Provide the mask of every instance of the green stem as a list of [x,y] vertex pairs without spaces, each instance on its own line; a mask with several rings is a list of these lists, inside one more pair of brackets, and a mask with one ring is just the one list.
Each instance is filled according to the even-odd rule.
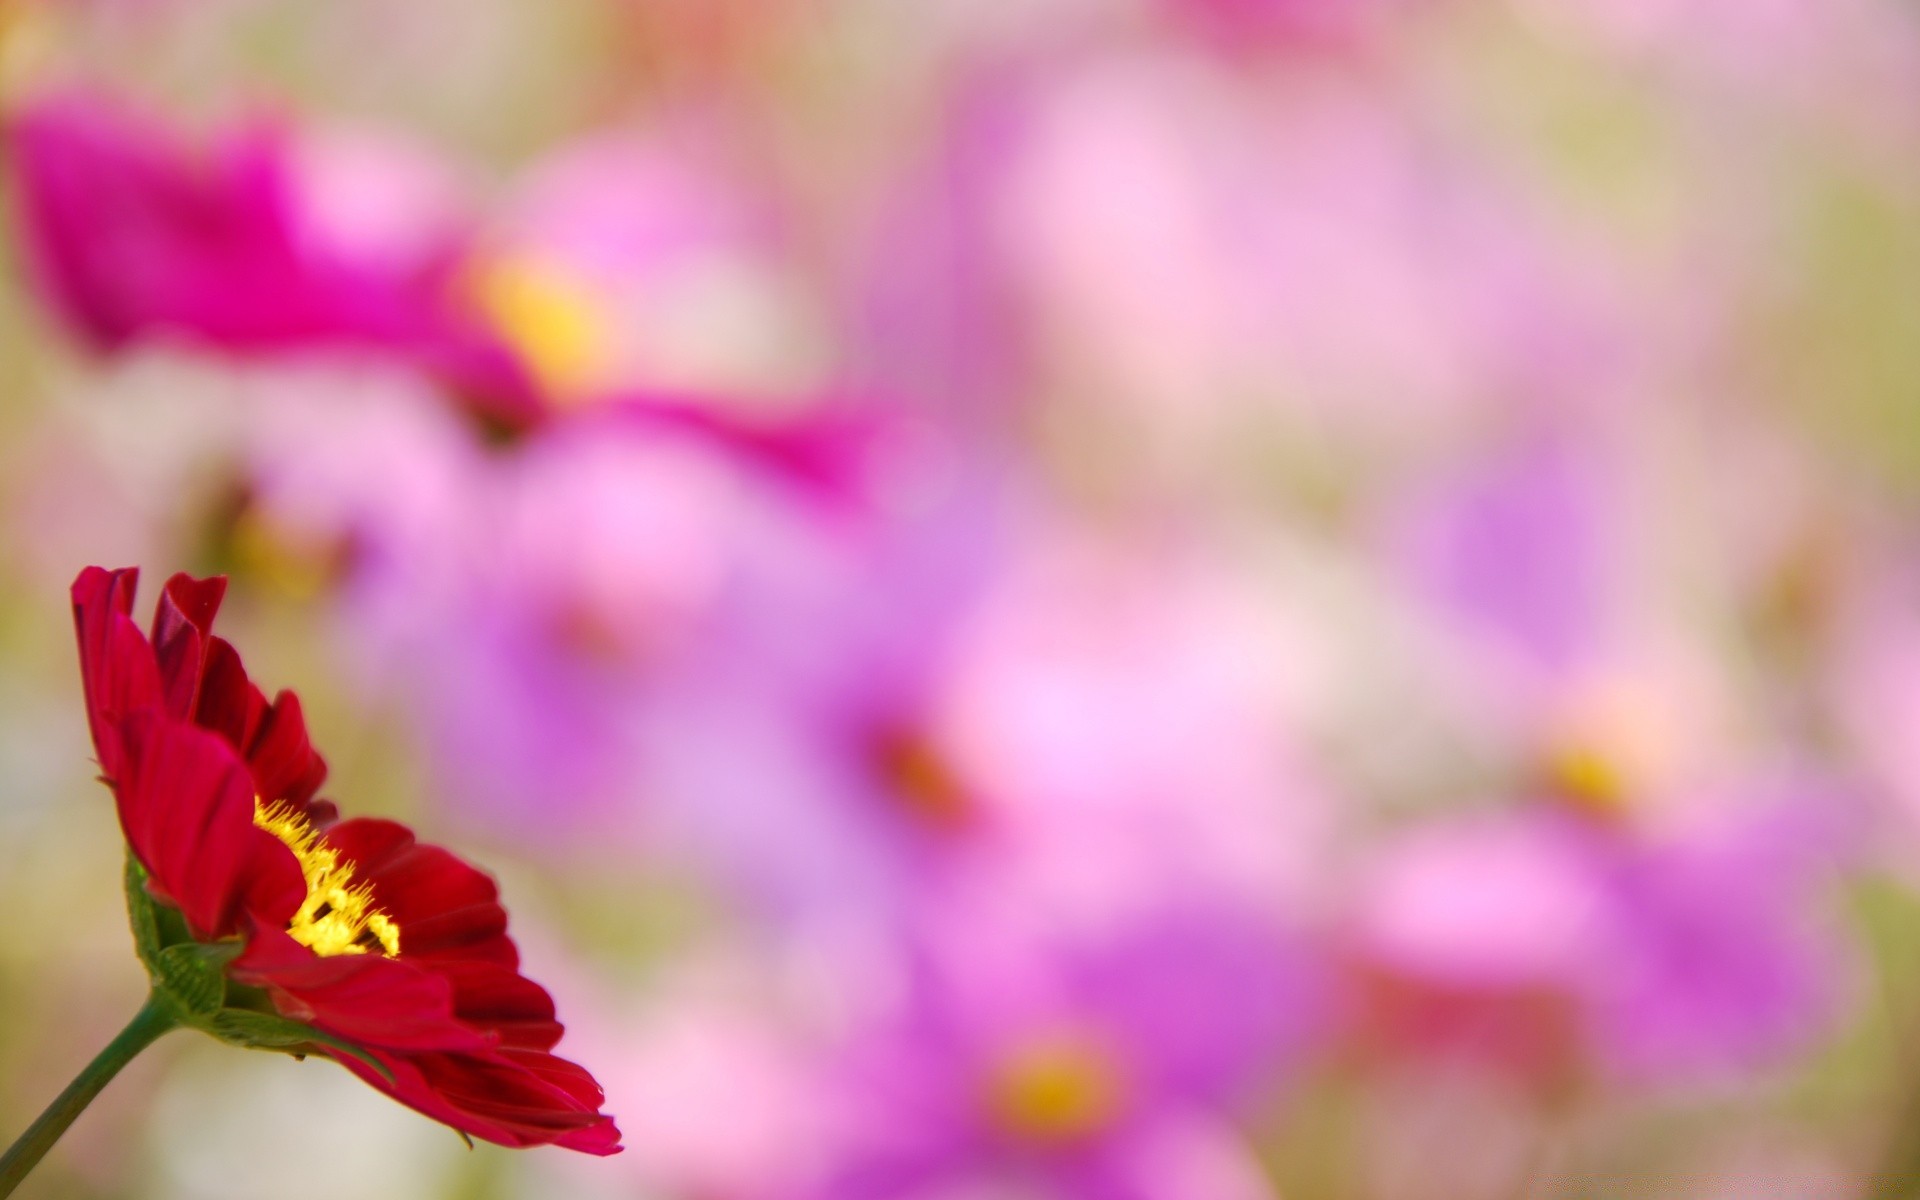
[[161,1035],[178,1026],[170,1006],[157,995],[150,995],[144,1006],[124,1030],[101,1051],[0,1158],[0,1200],[10,1195],[80,1114],[121,1069]]

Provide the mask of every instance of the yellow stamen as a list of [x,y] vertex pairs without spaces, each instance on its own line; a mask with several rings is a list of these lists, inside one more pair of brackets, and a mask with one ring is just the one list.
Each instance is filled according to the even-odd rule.
[[293,852],[303,874],[307,895],[287,926],[288,935],[321,957],[366,953],[376,946],[386,957],[396,957],[400,950],[400,928],[386,913],[374,907],[371,885],[353,885],[353,865],[341,861],[338,851],[322,842],[319,834],[298,810],[284,803],[264,804],[256,797],[254,824],[277,838]]
[[1082,1036],[1066,1035],[1041,1038],[1018,1047],[999,1064],[988,1079],[986,1100],[991,1114],[1003,1130],[1029,1141],[1047,1144],[1070,1143],[1101,1132],[1117,1117],[1125,1099],[1126,1083],[1112,1054],[1098,1041]]

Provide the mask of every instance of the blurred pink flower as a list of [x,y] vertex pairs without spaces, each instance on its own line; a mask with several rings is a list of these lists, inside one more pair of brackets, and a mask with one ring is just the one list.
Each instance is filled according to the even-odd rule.
[[1811,1045],[1839,1014],[1851,944],[1825,911],[1829,884],[1859,851],[1854,793],[1813,773],[1815,759],[1783,730],[1764,743],[1766,720],[1731,682],[1731,672],[1677,622],[1670,575],[1641,566],[1680,541],[1671,521],[1646,521],[1622,461],[1596,430],[1592,436],[1531,432],[1497,444],[1437,486],[1406,492],[1391,546],[1415,607],[1439,637],[1450,721],[1487,757],[1475,789],[1500,788],[1518,804],[1503,814],[1442,821],[1382,846],[1359,919],[1362,969],[1389,1037],[1434,1038],[1552,1074],[1591,1067],[1616,1077],[1688,1078],[1770,1062]]
[[1153,547],[1060,527],[985,478],[964,472],[945,498],[844,539],[816,589],[788,585],[765,619],[738,613],[689,686],[676,685],[651,738],[646,789],[684,846],[677,858],[706,862],[738,891],[791,918],[893,928],[926,892],[990,868],[1062,919],[1110,920],[1175,881],[1196,881],[1259,906],[1307,911],[1324,880],[1322,847],[1332,821],[1326,797],[1289,743],[1288,633],[1272,621],[1256,588],[1198,550]]
[[1305,906],[1323,881],[1324,851],[1333,822],[1330,799],[1292,742],[1298,705],[1298,632],[1278,617],[1278,606],[1254,576],[1209,550],[1204,540],[1113,537],[1041,516],[1033,519],[957,644],[937,719],[957,770],[981,798],[1001,835],[1000,851],[1061,904],[1101,910],[1181,872],[1268,902]]
[[1731,665],[1700,637],[1672,592],[1674,576],[1649,567],[1683,544],[1673,523],[1648,506],[1627,461],[1598,428],[1516,432],[1470,452],[1464,462],[1401,489],[1386,502],[1384,554],[1413,616],[1432,639],[1428,647],[1453,734],[1487,758],[1510,785],[1601,809],[1640,807],[1709,784],[1763,745],[1762,714],[1741,694]]
[[1260,1198],[1272,1195],[1247,1147],[1231,1132],[1233,1118],[1285,1079],[1321,1020],[1319,985],[1296,945],[1246,912],[1195,902],[1144,915],[1103,935],[1051,936],[1007,910],[969,908],[944,914],[957,924],[933,935],[899,1010],[855,1034],[838,1077],[847,1109],[830,1170],[817,1194],[843,1200],[893,1200],[1038,1188],[1044,1193],[1116,1200],[1168,1200],[1196,1194]]
[[727,158],[720,133],[692,119],[650,128],[609,128],[563,144],[529,166],[475,234],[457,285],[464,302],[480,313],[530,373],[555,419],[619,430],[696,435],[825,495],[856,498],[873,482],[868,476],[894,421],[875,398],[842,379],[833,340],[797,275],[774,197]]
[[384,615],[376,665],[409,697],[446,797],[513,830],[569,838],[590,827],[613,839],[641,824],[648,749],[676,704],[696,705],[740,653],[728,642],[800,598],[812,555],[830,554],[830,525],[750,470],[698,441],[668,436],[606,438],[573,428],[544,435],[512,456],[486,461],[445,523],[395,532],[402,540],[397,551],[367,563],[349,591],[350,611]]
[[691,669],[673,681],[647,729],[645,787],[681,857],[702,862],[744,895],[790,917],[834,911],[888,924],[905,900],[952,859],[984,851],[995,838],[997,816],[954,758],[941,706],[959,635],[1001,567],[1013,511],[1004,485],[950,450],[930,447],[911,480],[853,519],[769,522],[755,535],[761,568],[742,580]]
[[1832,1029],[1848,991],[1849,947],[1823,897],[1845,859],[1844,840],[1826,811],[1829,795],[1758,787],[1743,811],[1653,833],[1568,814],[1538,811],[1438,822],[1383,843],[1362,883],[1351,946],[1360,974],[1363,1030],[1392,1047],[1489,1058],[1549,1085],[1593,1074],[1613,1082],[1692,1082],[1755,1069],[1808,1049]]
[[844,907],[885,925],[924,888],[991,863],[1057,912],[1109,915],[1176,879],[1197,879],[1258,904],[1308,906],[1325,881],[1323,846],[1334,822],[1329,799],[1291,743],[1293,637],[1256,585],[1201,549],[1106,537],[1049,515],[1019,490],[964,468],[942,499],[866,528],[818,589],[758,628],[737,624],[725,642],[733,654],[707,658],[699,700],[681,691],[656,754],[671,776],[655,786],[683,811],[683,825],[747,890],[803,908]]
[[709,438],[660,425],[611,433],[593,424],[554,425],[504,449],[484,445],[419,376],[378,363],[309,359],[251,375],[243,408],[245,505],[232,538],[241,569],[271,572],[294,591],[330,590],[348,665],[369,698],[407,713],[432,765],[433,794],[507,830],[567,841],[594,827],[610,840],[634,835],[649,820],[642,795],[668,784],[676,737],[716,704],[737,709],[774,683],[796,655],[817,654],[807,630],[822,627],[831,597],[844,596],[868,515],[818,498]]

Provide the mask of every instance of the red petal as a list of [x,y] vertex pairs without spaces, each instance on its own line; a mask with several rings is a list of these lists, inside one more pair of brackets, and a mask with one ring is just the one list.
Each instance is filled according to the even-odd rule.
[[247,869],[247,887],[242,899],[244,912],[250,920],[240,921],[243,930],[256,927],[285,928],[306,897],[306,883],[297,862],[282,842],[264,831],[255,830],[260,835],[252,840],[252,860]]
[[89,726],[103,773],[116,779],[123,769],[124,748],[119,745],[118,724],[122,716],[161,703],[160,678],[151,649],[129,617],[139,574],[134,567],[111,572],[90,566],[76,578],[71,591]]
[[243,752],[251,743],[265,716],[267,706],[263,695],[249,680],[238,654],[226,640],[216,637],[209,640],[197,703],[192,714],[194,722],[221,735],[237,750]]
[[210,636],[211,626],[226,592],[227,580],[225,576],[211,576],[201,580],[181,571],[170,577],[164,587],[161,599],[157,606],[153,638],[156,646],[163,641],[167,630],[183,624],[190,626],[204,637]]
[[318,956],[278,928],[259,930],[229,969],[229,976],[242,983],[267,989],[280,1012],[358,1045],[416,1052],[436,1050],[478,1051],[490,1045],[491,1038],[459,1021],[454,1012],[451,984],[429,971],[381,954]]
[[610,1117],[597,1111],[602,1095],[590,1075],[573,1064],[541,1053],[507,1051],[489,1055],[430,1054],[407,1058],[379,1055],[395,1076],[392,1084],[367,1065],[342,1057],[341,1062],[368,1083],[422,1113],[479,1138],[515,1148],[552,1144],[600,1156],[619,1152],[620,1133]]
[[200,581],[183,573],[169,579],[156,606],[151,639],[163,682],[169,711],[178,718],[190,719],[197,709],[211,624],[226,590],[226,578],[217,576]]
[[343,822],[327,830],[326,841],[355,865],[356,878],[372,884],[376,902],[401,928],[401,955],[412,960],[483,960],[510,968],[518,965],[518,952],[506,934],[507,914],[498,901],[498,888],[492,878],[442,848],[417,842],[408,828],[392,821],[362,818]]
[[507,967],[492,963],[460,960],[443,960],[430,963],[427,968],[447,979],[453,990],[456,1015],[475,1027],[496,1035],[503,1047],[541,1051],[550,1050],[562,1036],[563,1026],[556,1020],[553,1000],[544,988]]
[[229,642],[215,636],[210,641],[194,719],[196,723],[220,734],[244,754],[256,781],[256,790],[264,800],[285,800],[305,810],[326,776],[326,763],[312,748],[298,699],[289,691],[282,691],[271,705],[247,675],[240,657]]
[[182,911],[194,936],[206,941],[238,932],[242,903],[285,922],[305,890],[296,860],[282,844],[253,824],[254,796],[251,776],[229,746],[215,736],[148,711],[125,718],[118,727],[127,752],[127,768],[115,791],[120,818],[131,848],[150,875],[150,890]]
[[582,1105],[596,1108],[604,1102],[604,1091],[592,1076],[583,1066],[547,1053],[507,1049],[501,1053],[538,1078],[544,1083],[565,1093]]
[[311,745],[299,699],[291,691],[282,691],[264,711],[246,755],[261,797],[267,800],[284,800],[306,809],[327,775],[326,763]]
[[88,566],[78,575],[69,590],[76,614],[94,611],[117,611],[124,615],[130,615],[138,581],[139,568],[123,568],[111,571],[97,566]]

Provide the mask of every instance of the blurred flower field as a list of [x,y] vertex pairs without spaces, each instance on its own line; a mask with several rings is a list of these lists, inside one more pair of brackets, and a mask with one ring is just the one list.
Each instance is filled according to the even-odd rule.
[[89,747],[66,585],[88,563],[230,576],[222,625],[265,688],[296,686],[343,809],[398,818],[495,871],[521,944],[626,1137],[618,1158],[467,1146],[340,1071],[170,1037],[112,1086],[20,1194],[93,1200],[1455,1200],[1920,1197],[1920,7],[1908,0],[336,0],[0,0],[0,1132],[19,1129],[141,1002],[119,891],[123,842]]

